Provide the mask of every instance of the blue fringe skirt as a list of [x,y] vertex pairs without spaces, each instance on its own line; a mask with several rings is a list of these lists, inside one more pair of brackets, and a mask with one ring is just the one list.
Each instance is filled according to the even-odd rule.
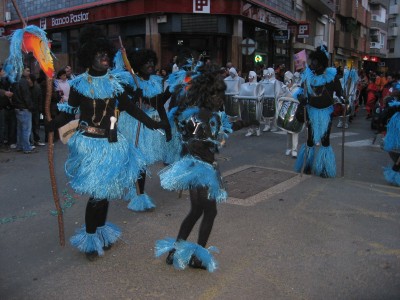
[[326,108],[321,109],[315,108],[309,105],[307,107],[307,112],[312,129],[313,133],[313,140],[314,144],[318,143],[328,130],[328,127],[331,121],[331,117],[334,110],[333,106],[330,106]]
[[166,148],[164,153],[164,157],[163,159],[164,163],[171,164],[180,159],[181,158],[182,146],[182,142],[181,135],[177,129],[176,128],[175,123],[171,122],[170,121],[171,126],[171,130],[172,138],[169,142],[166,143]]
[[211,164],[202,161],[192,156],[188,155],[161,170],[159,173],[161,185],[164,189],[178,191],[183,190],[187,190],[200,187],[208,187],[208,200],[216,200],[218,203],[227,200],[227,194],[222,185],[222,180],[218,170],[214,168]]
[[[165,136],[161,134],[158,130],[153,130],[146,127],[142,124],[140,124],[140,129],[138,143],[138,148],[143,154],[145,158],[148,165],[150,165],[158,161],[162,161],[166,150],[166,141]],[[138,128],[138,120],[134,118],[125,112],[121,112],[118,122],[118,129],[129,141],[133,145],[135,145],[136,139],[136,135]],[[158,112],[153,108],[148,109],[143,109],[146,114],[152,119],[159,120]]]
[[140,172],[145,168],[145,160],[138,150],[122,135],[118,133],[118,142],[113,143],[109,143],[107,138],[96,138],[84,136],[81,132],[77,131],[68,141],[69,155],[65,165],[65,170],[66,174],[70,180],[69,183],[74,191],[79,194],[87,194],[96,199],[102,199],[113,200],[120,199],[133,188]]

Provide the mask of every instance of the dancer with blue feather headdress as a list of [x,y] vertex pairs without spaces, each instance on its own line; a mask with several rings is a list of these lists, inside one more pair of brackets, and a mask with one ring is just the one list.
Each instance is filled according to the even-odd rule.
[[[339,80],[337,76],[337,70],[333,67],[328,67],[329,59],[329,54],[324,45],[320,45],[309,57],[312,63],[302,72],[302,85],[304,93],[297,96],[300,103],[295,117],[300,121],[308,120],[308,133],[307,142],[302,145],[298,154],[295,166],[295,170],[300,173],[303,169],[306,174],[313,174],[324,177],[336,177],[336,164],[335,155],[330,144],[330,134],[332,122],[334,101],[333,96],[335,91],[338,98],[342,100],[342,88]],[[322,143],[317,153],[315,144]],[[304,107],[306,107],[306,115],[304,115]]]
[[[130,101],[138,106],[151,118],[157,121],[161,121],[166,125],[165,135],[158,131],[154,131],[142,125],[139,120],[131,116],[126,112],[121,112],[119,119],[119,129],[129,142],[139,149],[143,154],[146,160],[146,168],[143,169],[138,180],[137,191],[132,189],[125,199],[129,201],[128,208],[134,211],[146,211],[154,209],[155,205],[152,199],[145,191],[146,170],[152,164],[159,161],[163,161],[165,152],[167,151],[167,144],[171,139],[171,128],[164,105],[171,95],[168,90],[164,92],[163,81],[162,77],[158,75],[154,75],[154,67],[157,63],[157,57],[155,52],[150,49],[142,49],[138,50],[133,50],[127,53],[127,58],[132,69],[136,74],[135,76],[128,72],[122,72],[120,76],[126,76],[130,86],[135,90],[135,97]],[[121,62],[116,64],[120,66]]]
[[69,155],[64,167],[71,186],[77,194],[86,194],[90,196],[85,213],[85,225],[76,232],[70,239],[71,244],[86,254],[90,261],[100,256],[116,242],[122,233],[116,225],[106,222],[109,201],[122,198],[133,189],[132,183],[137,180],[146,163],[143,156],[122,134],[117,132],[114,114],[118,97],[118,110],[125,111],[139,120],[148,127],[154,129],[161,128],[161,124],[151,119],[133,103],[129,99],[133,92],[129,87],[129,82],[117,74],[113,74],[108,70],[115,52],[112,42],[108,40],[100,28],[94,25],[89,25],[82,29],[79,40],[80,46],[77,54],[80,64],[88,70],[70,81],[71,89],[68,102],[59,106],[60,114],[48,124],[49,130],[53,131],[70,121],[79,110],[80,115],[79,124],[76,131],[68,141]]

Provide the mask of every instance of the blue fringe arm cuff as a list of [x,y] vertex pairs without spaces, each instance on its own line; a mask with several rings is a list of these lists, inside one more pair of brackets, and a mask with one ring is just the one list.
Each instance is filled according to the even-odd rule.
[[57,103],[57,107],[60,112],[64,112],[70,114],[78,114],[80,113],[80,109],[76,107],[71,106],[67,103]]

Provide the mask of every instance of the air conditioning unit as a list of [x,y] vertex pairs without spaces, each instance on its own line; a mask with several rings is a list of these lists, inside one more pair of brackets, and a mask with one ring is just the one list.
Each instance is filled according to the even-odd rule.
[[370,48],[380,48],[380,43],[374,42],[370,42]]
[[379,20],[380,19],[378,15],[372,15],[372,20],[375,21]]

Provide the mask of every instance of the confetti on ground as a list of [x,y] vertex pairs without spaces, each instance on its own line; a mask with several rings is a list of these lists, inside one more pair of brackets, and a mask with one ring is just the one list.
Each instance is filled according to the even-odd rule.
[[[67,208],[71,208],[76,202],[76,198],[75,198],[70,194],[68,193],[67,189],[64,189],[62,193],[64,201],[63,202],[61,205],[61,209],[63,214]],[[50,213],[51,215],[55,216],[59,215],[58,214],[57,210],[51,210]]]
[[36,216],[38,214],[35,212],[30,211],[21,216],[14,216],[2,218],[0,218],[0,224],[3,224],[12,223],[19,220],[23,220],[28,218]]

